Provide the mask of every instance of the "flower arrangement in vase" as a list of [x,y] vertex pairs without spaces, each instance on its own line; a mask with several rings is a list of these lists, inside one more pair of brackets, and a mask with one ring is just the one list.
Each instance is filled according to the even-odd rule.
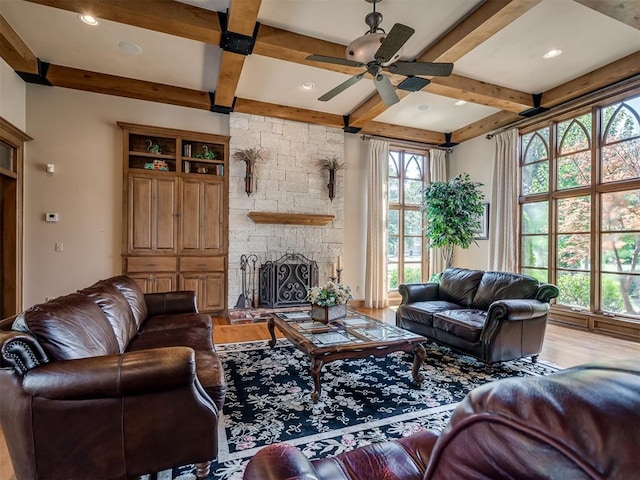
[[307,295],[306,300],[311,303],[311,317],[315,320],[326,323],[336,319],[345,317],[347,312],[347,302],[353,298],[349,287],[329,280],[325,285],[321,286],[312,287],[307,290]]

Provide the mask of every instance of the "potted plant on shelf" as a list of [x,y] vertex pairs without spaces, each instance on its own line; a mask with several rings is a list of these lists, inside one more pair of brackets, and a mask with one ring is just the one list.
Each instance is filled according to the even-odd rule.
[[484,194],[478,189],[483,184],[476,182],[472,182],[468,173],[461,174],[446,182],[434,182],[425,186],[423,197],[423,205],[422,209],[426,223],[424,234],[428,242],[429,247],[441,248],[446,266],[450,268],[455,247],[468,248],[474,240],[474,231],[480,228],[480,219],[483,214],[483,206]]
[[249,197],[253,190],[253,169],[256,162],[266,159],[266,153],[261,147],[252,147],[250,148],[246,148],[235,151],[232,155],[234,159],[245,162],[245,191]]
[[325,285],[312,287],[307,290],[307,295],[306,300],[311,303],[311,315],[312,319],[325,323],[341,318],[345,317],[347,312],[347,302],[353,298],[349,287],[329,280]]
[[321,171],[325,171],[325,170],[329,172],[329,182],[327,186],[329,190],[329,197],[332,202],[334,197],[335,179],[335,172],[342,169],[346,168],[346,163],[340,162],[337,156],[333,155],[334,156],[329,156],[319,159],[317,163]]
[[209,149],[205,144],[202,148],[202,152],[195,153],[192,158],[211,160],[217,159],[217,155],[215,151]]

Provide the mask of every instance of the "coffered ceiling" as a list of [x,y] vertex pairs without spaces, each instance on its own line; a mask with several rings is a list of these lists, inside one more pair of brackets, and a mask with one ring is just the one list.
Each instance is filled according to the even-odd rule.
[[[28,81],[222,112],[237,111],[323,124],[368,133],[438,144],[458,143],[519,120],[522,112],[538,107],[552,107],[621,80],[640,74],[640,2],[633,0],[383,0],[375,6],[384,18],[381,26],[388,32],[396,22],[416,29],[402,50],[402,60],[455,63],[451,77],[435,77],[420,91],[397,90],[400,101],[389,108],[381,102],[370,75],[325,103],[317,98],[364,69],[306,60],[310,53],[344,58],[346,44],[368,31],[364,19],[374,6],[366,0],[49,0],[0,0],[0,54],[5,61]],[[92,27],[79,21],[79,12],[99,18],[99,25]],[[548,60],[542,55],[555,48],[563,53]],[[394,86],[407,77],[389,74]]]

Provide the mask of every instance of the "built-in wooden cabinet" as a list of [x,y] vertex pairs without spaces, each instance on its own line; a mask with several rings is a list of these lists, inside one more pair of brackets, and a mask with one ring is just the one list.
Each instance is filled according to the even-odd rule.
[[226,309],[227,287],[228,223],[228,137],[194,132],[122,123],[118,123],[124,134],[124,209],[123,272],[136,280],[145,292],[158,292],[174,290],[192,290],[196,292],[199,310],[214,313],[223,313]]

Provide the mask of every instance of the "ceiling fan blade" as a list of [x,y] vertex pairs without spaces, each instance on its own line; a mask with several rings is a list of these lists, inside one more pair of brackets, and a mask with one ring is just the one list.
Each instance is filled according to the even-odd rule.
[[413,34],[416,31],[412,28],[402,24],[396,23],[388,34],[375,54],[374,58],[381,63],[385,63],[391,59]]
[[392,64],[387,67],[388,71],[395,74],[408,75],[446,76],[451,75],[453,68],[453,63],[442,63],[420,62],[404,62],[400,61]]
[[336,57],[332,57],[321,55],[317,55],[313,54],[306,57],[307,60],[337,64],[349,66],[360,67],[365,66],[365,64],[351,60]]
[[328,101],[330,100],[340,93],[356,83],[364,77],[364,73],[352,77],[346,81],[340,84],[317,99],[320,101]]
[[387,106],[391,106],[398,102],[399,102],[399,98],[395,91],[395,90],[388,77],[382,74],[379,74],[374,77],[374,83],[377,90],[383,102]]

